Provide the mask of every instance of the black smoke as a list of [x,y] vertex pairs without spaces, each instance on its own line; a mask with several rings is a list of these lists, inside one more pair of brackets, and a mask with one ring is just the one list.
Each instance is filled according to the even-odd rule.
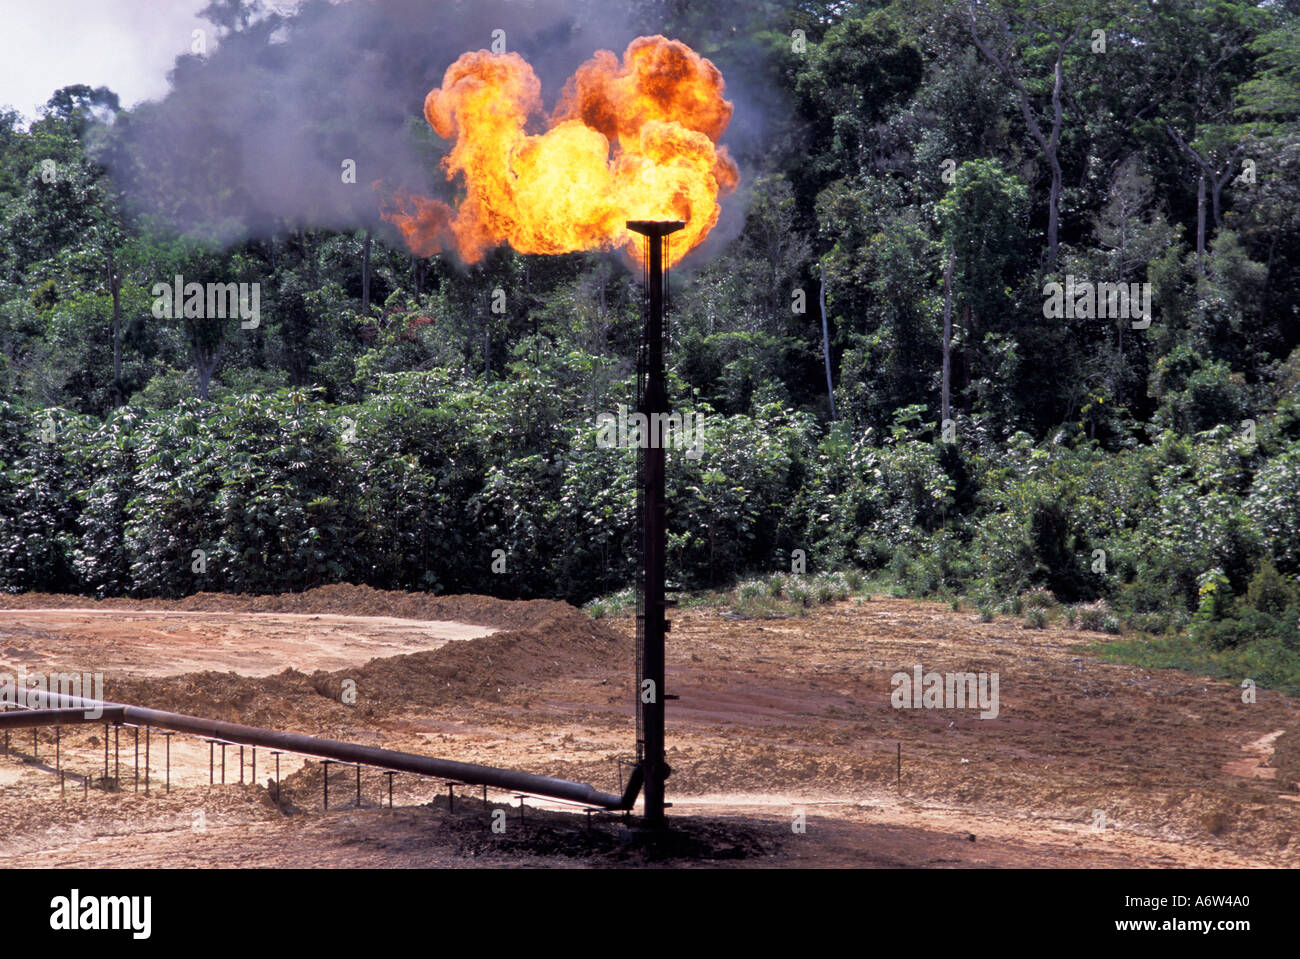
[[[625,0],[308,0],[296,6],[286,3],[256,4],[251,18],[227,17],[209,32],[207,54],[180,56],[170,76],[171,90],[161,101],[142,104],[116,122],[99,153],[133,209],[180,231],[226,243],[303,226],[348,229],[370,227],[383,230],[374,181],[385,191],[405,188],[454,202],[454,184],[447,183],[438,162],[448,146],[423,122],[422,107],[427,92],[440,84],[445,70],[463,51],[492,48],[495,30],[504,30],[505,47],[526,57],[541,79],[545,109],[552,109],[566,78],[599,48],[619,53],[639,34],[664,30],[654,22],[654,6]],[[356,183],[343,183],[343,163],[355,162]],[[740,116],[740,102],[733,126],[752,131],[755,123]],[[249,8],[228,0],[212,8]]]

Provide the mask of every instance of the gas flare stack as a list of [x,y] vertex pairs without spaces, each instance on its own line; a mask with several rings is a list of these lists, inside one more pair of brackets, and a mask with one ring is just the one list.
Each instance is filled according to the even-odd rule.
[[[664,827],[664,784],[671,771],[665,760],[664,701],[675,698],[664,693],[665,635],[671,628],[664,611],[676,603],[665,599],[666,538],[665,450],[663,442],[638,443],[638,511],[642,552],[637,587],[637,766],[643,780],[645,825],[650,828]],[[663,334],[666,270],[665,246],[669,235],[684,228],[685,221],[627,221],[627,228],[646,237],[647,255],[643,256],[648,303],[638,374],[638,409],[654,438],[656,422],[663,423],[669,409],[664,370]]]

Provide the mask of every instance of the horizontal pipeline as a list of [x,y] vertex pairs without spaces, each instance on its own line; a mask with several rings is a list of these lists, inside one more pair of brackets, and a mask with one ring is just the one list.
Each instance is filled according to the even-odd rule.
[[[25,711],[30,724],[18,721],[25,712],[0,712],[0,726],[59,725],[57,716],[35,723],[35,713],[83,712],[83,722],[119,722],[140,726],[150,726],[243,745],[258,746],[338,761],[371,766],[558,799],[611,810],[630,810],[637,796],[631,781],[623,797],[599,791],[590,785],[494,767],[447,760],[290,733],[50,692],[32,689],[24,691],[27,703],[35,708]],[[84,719],[84,711],[99,712],[104,713],[91,720]]]
[[110,707],[106,705],[103,715],[95,718],[88,718],[86,709],[76,708],[56,708],[30,709],[0,712],[0,729],[29,728],[51,725],[68,725],[82,723],[120,723],[125,722],[122,708]]

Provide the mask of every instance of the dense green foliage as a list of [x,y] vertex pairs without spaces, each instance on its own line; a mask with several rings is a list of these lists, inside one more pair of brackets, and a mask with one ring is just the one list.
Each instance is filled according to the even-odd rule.
[[[1196,0],[1052,4],[1048,22],[1017,1],[765,2],[714,14],[687,3],[629,3],[645,30],[682,38],[713,59],[742,96],[734,151],[743,168],[743,221],[673,277],[671,390],[679,409],[702,417],[702,457],[670,453],[670,568],[680,588],[716,587],[786,569],[803,549],[809,571],[864,570],[914,594],[971,594],[984,609],[1038,588],[1069,604],[1108,603],[1128,624],[1193,650],[1267,664],[1268,676],[1300,675],[1300,18],[1295,5]],[[0,113],[0,589],[175,596],[199,590],[285,591],[345,580],[385,587],[587,599],[626,588],[634,569],[635,453],[597,445],[595,417],[632,403],[640,303],[636,280],[606,253],[535,257],[500,249],[471,269],[440,256],[417,261],[381,225],[349,231],[289,220],[243,232],[222,217],[228,165],[186,171],[189,193],[168,194],[176,219],[132,201],[153,169],[133,152],[132,132],[158,120],[150,103],[125,112],[109,90],[60,89],[34,123]],[[155,318],[151,287],[178,274],[191,281],[260,282],[262,323]],[[1046,288],[1072,282],[1151,284],[1151,322],[1048,314]],[[182,57],[172,81],[181,100],[202,72],[226,70],[222,49],[273,49],[272,33],[231,2],[212,5],[227,41],[208,57]],[[950,419],[940,422],[946,308],[950,319]],[[822,350],[828,351],[836,407],[830,407]],[[304,4],[304,17],[330,16],[328,5]]]

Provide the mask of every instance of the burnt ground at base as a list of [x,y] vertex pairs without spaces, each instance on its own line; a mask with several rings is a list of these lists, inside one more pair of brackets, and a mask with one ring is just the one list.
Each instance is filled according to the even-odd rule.
[[[741,864],[745,861],[769,859],[782,854],[784,836],[791,831],[775,824],[758,824],[731,817],[672,816],[664,829],[647,829],[635,815],[595,814],[589,820],[585,814],[528,807],[521,819],[518,806],[509,807],[477,799],[457,798],[450,813],[444,796],[425,807],[435,814],[439,841],[451,847],[458,856],[514,858],[561,857],[594,866]],[[493,831],[494,821],[502,831]],[[502,811],[506,817],[493,816]]]

